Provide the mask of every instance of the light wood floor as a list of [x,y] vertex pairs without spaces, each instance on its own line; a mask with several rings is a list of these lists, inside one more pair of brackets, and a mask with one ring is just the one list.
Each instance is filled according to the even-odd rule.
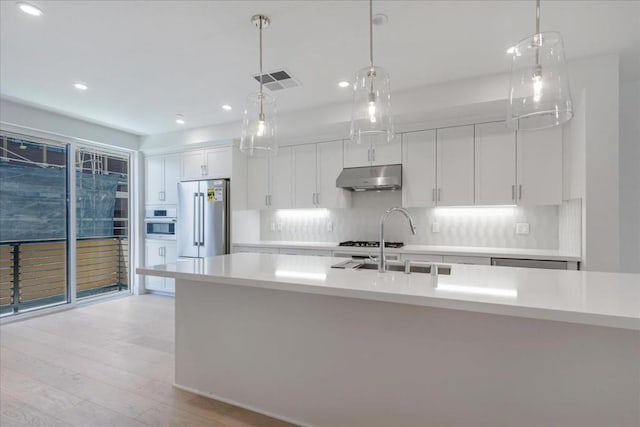
[[191,426],[234,427],[257,426],[272,427],[291,426],[286,423],[233,406],[172,388],[174,361],[174,299],[157,296],[146,295],[108,301],[63,312],[0,326],[0,426],[79,426],[84,427],[117,426]]

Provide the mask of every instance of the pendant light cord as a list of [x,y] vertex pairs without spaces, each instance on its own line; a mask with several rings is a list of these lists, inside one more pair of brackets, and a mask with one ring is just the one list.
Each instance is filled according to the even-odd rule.
[[263,111],[263,39],[262,35],[263,29],[263,22],[264,22],[262,17],[260,17],[259,32],[259,57],[260,79],[260,90],[259,94],[260,102],[260,119],[263,119],[264,114]]
[[536,0],[536,34],[539,34],[540,32],[540,0]]
[[370,42],[370,64],[372,69],[374,68],[373,49],[373,0],[370,0],[369,16]]

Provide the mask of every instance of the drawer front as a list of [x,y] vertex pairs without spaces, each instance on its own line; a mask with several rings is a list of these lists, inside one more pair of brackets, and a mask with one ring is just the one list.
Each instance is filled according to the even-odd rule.
[[323,256],[331,256],[331,252],[326,250],[306,249],[282,248],[279,251],[280,254],[293,255],[302,255]]
[[443,256],[440,255],[426,254],[403,253],[400,258],[403,260],[419,261],[434,262],[443,262]]
[[465,256],[443,256],[443,262],[450,263],[464,264],[483,265],[491,265],[491,258],[487,257]]
[[231,249],[233,253],[268,253],[275,254],[279,253],[279,252],[278,248],[264,247],[251,247],[239,246],[235,246]]

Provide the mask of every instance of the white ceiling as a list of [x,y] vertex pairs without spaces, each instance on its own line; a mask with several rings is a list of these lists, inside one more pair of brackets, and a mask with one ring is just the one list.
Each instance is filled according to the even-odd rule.
[[[300,87],[276,93],[279,111],[297,110],[350,100],[350,91],[337,87],[337,81],[349,78],[368,61],[368,1],[50,1],[33,0],[45,13],[39,18],[20,13],[13,0],[0,2],[0,95],[141,134],[154,134],[178,129],[240,120],[246,95],[258,87],[250,76],[258,71],[257,30],[248,22],[254,13],[269,14],[273,25],[264,31],[265,70],[286,68],[302,83]],[[388,69],[395,91],[440,82],[508,71],[510,64],[504,49],[534,31],[534,1],[459,1],[375,1],[373,11],[387,14],[390,22],[374,29],[376,63]],[[624,79],[640,78],[640,1],[542,1],[542,30],[561,30],[569,59],[619,51]],[[74,81],[85,81],[90,89],[82,93],[73,88]],[[185,115],[187,123],[182,127],[173,121],[177,113]],[[235,108],[227,113],[219,107],[227,102]]]

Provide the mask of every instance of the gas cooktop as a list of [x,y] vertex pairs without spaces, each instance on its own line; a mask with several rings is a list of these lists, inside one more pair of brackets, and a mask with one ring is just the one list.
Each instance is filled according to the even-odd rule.
[[[379,241],[346,241],[339,243],[339,246],[352,247],[368,247],[375,248],[379,247]],[[404,243],[400,242],[385,242],[385,248],[400,248],[404,246]]]

